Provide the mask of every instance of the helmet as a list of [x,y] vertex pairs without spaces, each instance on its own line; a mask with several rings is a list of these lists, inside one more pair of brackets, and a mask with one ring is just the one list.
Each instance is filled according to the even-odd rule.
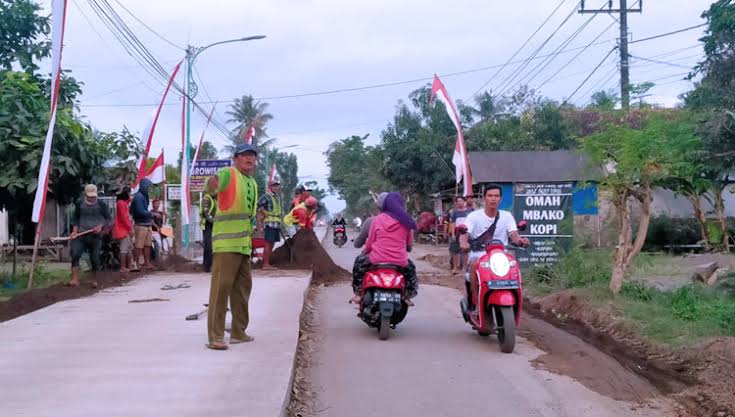
[[317,206],[318,202],[318,201],[315,197],[311,196],[305,200],[305,203],[306,207],[313,208]]

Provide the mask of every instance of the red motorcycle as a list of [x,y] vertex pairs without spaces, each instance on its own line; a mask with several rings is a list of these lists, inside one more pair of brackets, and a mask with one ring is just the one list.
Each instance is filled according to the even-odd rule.
[[346,227],[343,225],[335,225],[333,233],[333,243],[341,248],[347,241],[346,231]]
[[406,282],[399,266],[384,264],[375,264],[368,270],[362,282],[360,294],[362,298],[359,308],[358,317],[362,319],[367,325],[378,329],[378,336],[380,340],[387,340],[392,329],[405,318],[408,310],[408,305],[406,301]]
[[[515,346],[516,326],[520,325],[520,317],[522,306],[522,284],[521,269],[513,254],[509,252],[501,241],[493,240],[486,245],[486,253],[478,260],[476,277],[470,277],[468,272],[465,276],[466,292],[467,296],[461,300],[460,305],[463,317],[480,335],[485,336],[496,333],[502,353],[512,353]],[[479,279],[479,294],[476,298],[472,297],[470,279]],[[478,300],[478,305],[473,309],[470,305],[472,299]],[[519,225],[519,230],[524,230],[526,226],[522,221]]]

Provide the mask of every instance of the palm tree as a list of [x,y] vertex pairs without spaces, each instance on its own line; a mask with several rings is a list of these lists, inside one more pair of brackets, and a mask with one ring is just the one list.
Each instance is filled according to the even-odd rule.
[[252,95],[245,95],[240,98],[236,99],[234,103],[230,105],[230,109],[226,114],[231,117],[227,122],[237,124],[230,137],[232,145],[225,148],[230,152],[234,146],[243,142],[243,138],[248,130],[252,127],[254,130],[252,141],[253,146],[266,146],[272,143],[272,140],[268,140],[266,125],[274,116],[267,112],[269,104],[264,102],[260,102],[255,100]]

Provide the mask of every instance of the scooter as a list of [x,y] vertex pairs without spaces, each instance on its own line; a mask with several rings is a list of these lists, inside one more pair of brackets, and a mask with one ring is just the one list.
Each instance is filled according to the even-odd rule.
[[400,267],[387,264],[375,264],[368,270],[362,282],[360,293],[362,298],[359,308],[358,317],[362,319],[367,325],[378,329],[378,339],[387,340],[392,329],[405,318],[409,307],[406,301],[406,283]]
[[[502,353],[513,353],[515,345],[516,328],[520,323],[520,318],[522,307],[522,279],[520,267],[513,254],[509,252],[501,241],[493,240],[486,245],[486,253],[478,260],[476,277],[470,277],[469,271],[465,275],[466,292],[467,296],[461,300],[460,307],[464,320],[468,323],[482,336],[496,334]],[[470,279],[479,279],[479,294],[476,298],[479,305],[473,308],[471,304],[472,297]],[[521,221],[518,226],[519,230],[524,230],[528,225]]]
[[343,225],[334,225],[333,240],[334,244],[341,248],[347,241],[346,231],[346,227]]

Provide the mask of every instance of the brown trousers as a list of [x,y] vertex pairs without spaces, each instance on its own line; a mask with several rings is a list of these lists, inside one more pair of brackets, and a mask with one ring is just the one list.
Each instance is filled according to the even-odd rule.
[[248,325],[249,319],[248,303],[252,287],[252,281],[250,257],[239,253],[214,253],[209,301],[208,324],[208,337],[210,343],[224,341],[226,311],[229,299],[232,316],[231,337],[237,339],[241,339],[245,336],[244,332]]

